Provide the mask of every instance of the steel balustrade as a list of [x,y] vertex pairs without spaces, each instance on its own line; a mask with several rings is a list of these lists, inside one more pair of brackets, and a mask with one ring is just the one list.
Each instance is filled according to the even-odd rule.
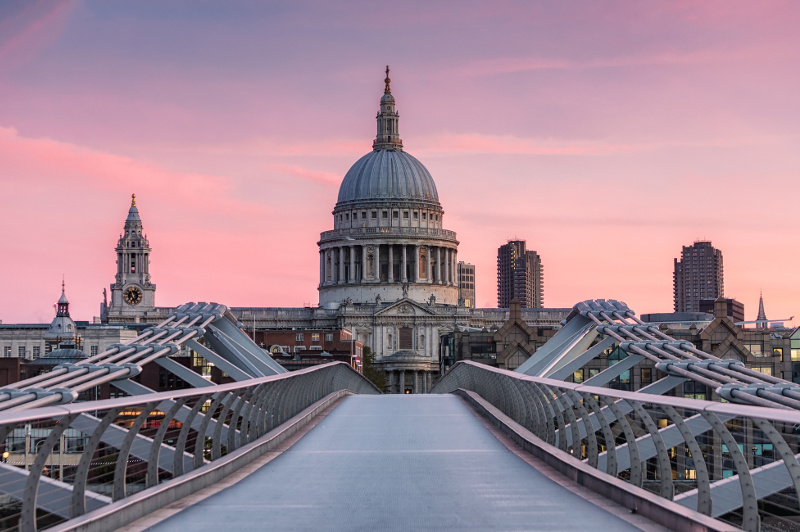
[[525,375],[468,361],[460,361],[433,387],[432,393],[450,393],[460,389],[476,393],[529,431],[545,445],[552,446],[604,473],[618,477],[700,513],[732,523],[748,531],[760,530],[762,520],[782,521],[794,527],[800,515],[800,467],[798,449],[799,412],[793,410],[688,399],[614,390]]
[[[31,531],[102,509],[113,502],[202,468],[249,444],[257,445],[259,440],[303,410],[334,393],[380,393],[376,387],[346,363],[335,362],[312,368],[235,383],[116,399],[4,412],[0,413],[0,443],[9,454],[0,467],[0,488],[6,496],[0,497],[0,529]],[[30,427],[42,428],[47,437],[34,442],[29,436],[20,443],[12,434],[30,432]],[[63,433],[81,434],[65,443]],[[34,446],[33,461],[28,459],[28,445]],[[187,414],[178,421],[178,413],[187,410]]]

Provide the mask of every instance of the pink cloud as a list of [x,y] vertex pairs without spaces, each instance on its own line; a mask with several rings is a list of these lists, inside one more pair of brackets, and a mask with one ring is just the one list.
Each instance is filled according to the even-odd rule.
[[31,2],[21,3],[22,8],[17,13],[5,13],[0,20],[0,63],[7,62],[20,63],[29,59],[32,55],[54,43],[58,36],[61,28],[74,7],[74,3],[66,0],[60,0],[51,2]]
[[475,133],[470,134],[448,135],[416,139],[414,145],[419,147],[414,151],[421,154],[434,155],[465,153],[496,154],[557,155],[597,155],[607,153],[616,153],[647,149],[648,145],[611,144],[599,141],[570,141],[550,139],[523,138],[512,135],[486,135]]
[[341,183],[342,176],[335,173],[322,171],[312,170],[298,166],[279,164],[270,165],[270,169],[282,173],[295,177],[330,186],[337,186]]

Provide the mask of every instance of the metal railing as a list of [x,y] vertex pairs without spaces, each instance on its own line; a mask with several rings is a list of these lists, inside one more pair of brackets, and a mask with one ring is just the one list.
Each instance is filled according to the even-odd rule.
[[797,528],[800,521],[800,469],[798,447],[800,412],[786,409],[713,402],[613,390],[524,375],[467,361],[457,363],[434,387],[431,393],[449,393],[459,389],[475,392],[542,441],[601,471],[704,514],[750,531],[765,529],[784,530]]
[[0,529],[32,531],[62,523],[201,468],[257,441],[315,403],[337,392],[380,393],[375,386],[345,363],[336,362],[313,368],[234,383],[116,399],[63,405],[0,413],[0,445],[4,462],[0,464]]
[[456,234],[454,231],[436,228],[414,227],[396,227],[363,227],[343,228],[325,231],[320,234],[320,241],[326,241],[346,236],[355,237],[362,235],[401,235],[426,236],[434,238],[442,238],[451,241],[456,240]]

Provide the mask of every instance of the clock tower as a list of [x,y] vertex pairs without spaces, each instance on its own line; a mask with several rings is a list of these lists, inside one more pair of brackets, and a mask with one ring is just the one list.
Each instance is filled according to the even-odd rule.
[[104,303],[106,321],[113,322],[138,321],[146,316],[148,312],[153,310],[155,306],[154,296],[156,285],[152,283],[149,271],[149,255],[151,251],[148,241],[142,230],[142,224],[136,204],[135,194],[133,194],[129,211],[124,227],[124,232],[120,236],[116,249],[117,259],[117,270],[114,283],[110,285],[111,291],[111,304]]

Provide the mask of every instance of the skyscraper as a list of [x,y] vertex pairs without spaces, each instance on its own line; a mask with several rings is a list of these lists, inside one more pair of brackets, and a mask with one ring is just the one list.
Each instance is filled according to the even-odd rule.
[[723,267],[723,259],[721,251],[713,247],[709,241],[697,241],[691,246],[683,246],[680,259],[674,259],[673,289],[674,293],[674,312],[700,312],[699,303],[701,299],[715,299],[724,296]]
[[464,306],[468,308],[475,308],[475,265],[461,261],[459,261],[457,266],[459,293],[459,301],[463,301]]
[[498,270],[498,308],[508,308],[512,299],[516,298],[520,301],[522,308],[543,308],[543,269],[540,256],[534,251],[526,251],[526,241],[513,240],[498,248],[497,266]]

